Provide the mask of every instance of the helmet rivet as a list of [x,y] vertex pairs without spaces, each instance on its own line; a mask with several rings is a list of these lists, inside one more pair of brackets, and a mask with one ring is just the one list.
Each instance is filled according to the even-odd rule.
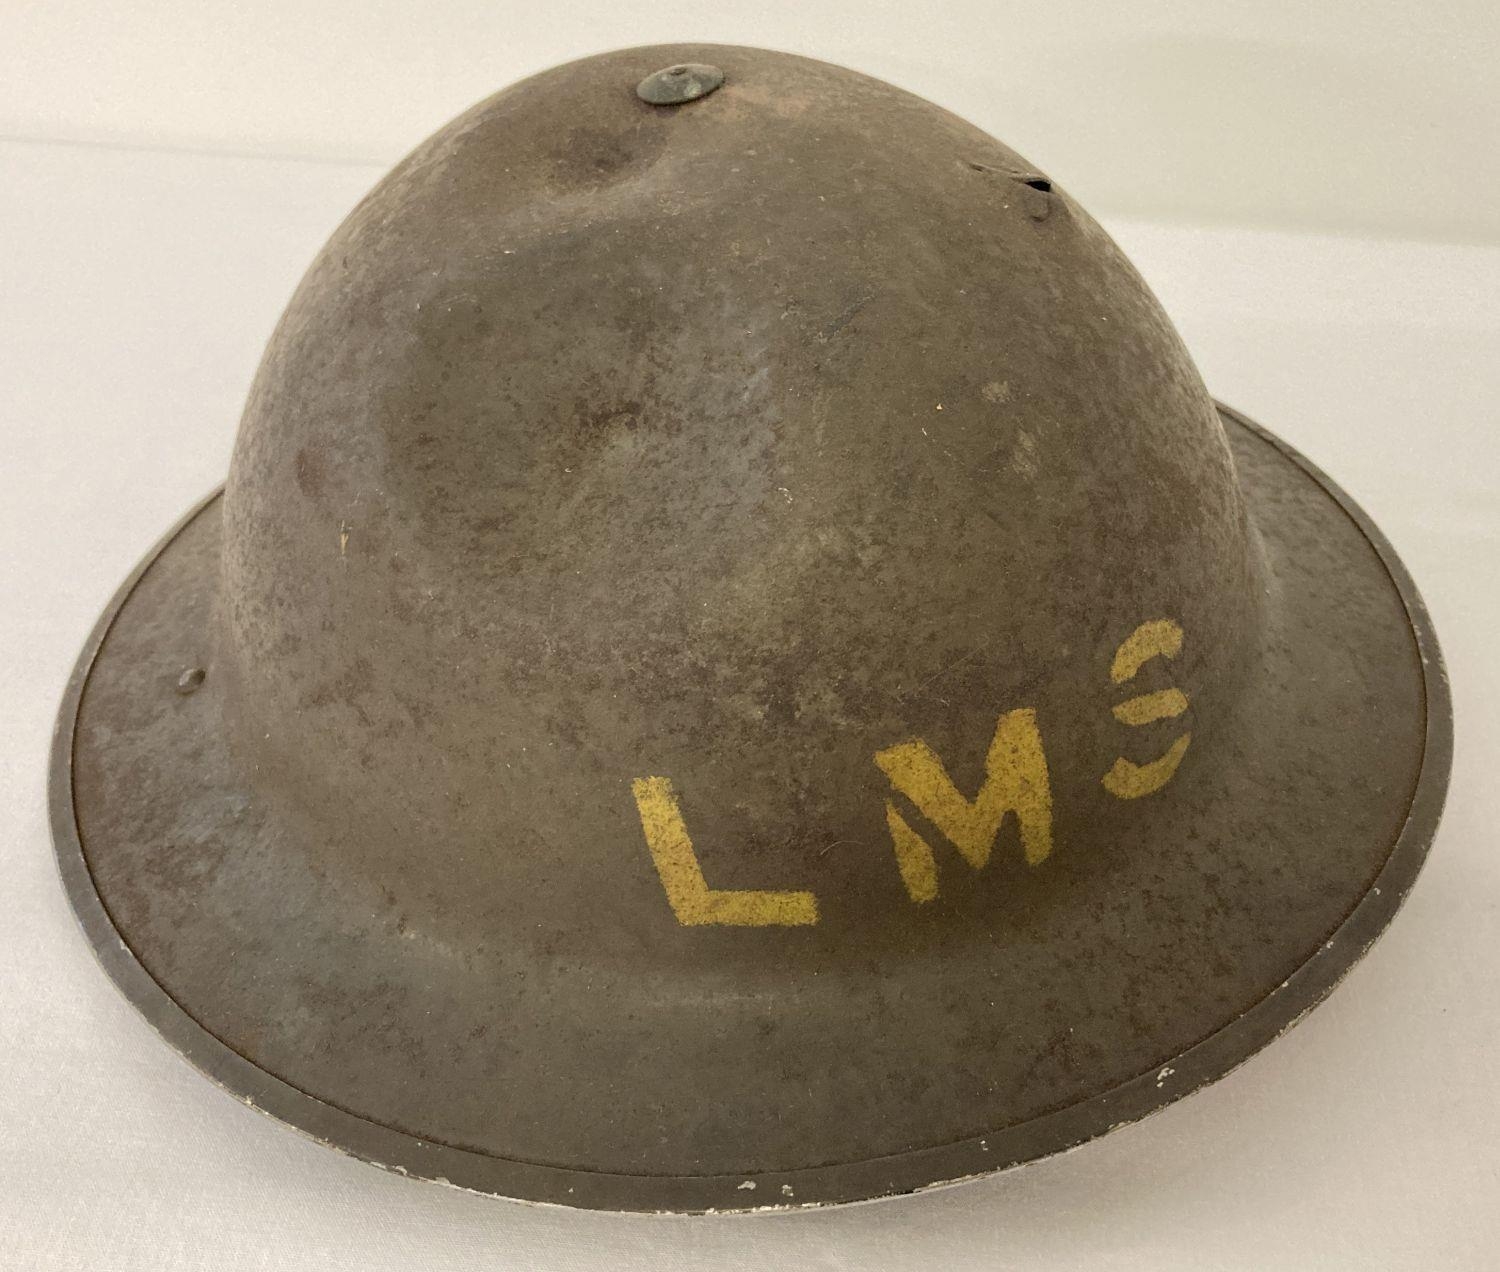
[[676,64],[649,75],[637,85],[636,93],[641,100],[654,105],[677,105],[692,101],[710,94],[723,84],[725,76],[720,68],[706,64]]

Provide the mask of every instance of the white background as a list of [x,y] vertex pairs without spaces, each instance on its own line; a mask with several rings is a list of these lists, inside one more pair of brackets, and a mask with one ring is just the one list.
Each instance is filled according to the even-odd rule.
[[[1464,0],[1435,5],[1328,3],[940,4],[368,4],[0,0],[0,163],[0,1045],[0,1269],[200,1269],[698,1268],[1481,1269],[1500,1267],[1500,844],[1500,498],[1500,187],[1497,182],[1496,6]],[[1453,676],[1458,749],[1448,811],[1428,868],[1390,932],[1328,1003],[1268,1051],[1208,1091],[1074,1153],[977,1184],[877,1205],[777,1217],[662,1220],[539,1210],[394,1178],[316,1146],[229,1100],[173,1057],[106,983],[74,928],[51,863],[44,800],[47,735],[68,669],[96,614],[145,548],[224,473],[241,398],[276,315],[315,248],[389,161],[472,100],[547,63],[610,46],[684,37],[751,42],[824,56],[887,77],[969,115],[1048,169],[1113,230],[1173,312],[1215,393],[1278,430],[1336,476],[1388,532],[1426,594]]]
[[1491,0],[1139,0],[1110,4],[1089,0],[807,0],[400,0],[0,0],[0,129],[14,136],[115,141],[390,163],[467,105],[525,74],[589,53],[640,44],[695,40],[751,44],[820,56],[895,82],[962,114],[1047,169],[1094,212],[1199,221],[1269,224],[1491,242],[1500,240],[1499,92],[1500,8]]

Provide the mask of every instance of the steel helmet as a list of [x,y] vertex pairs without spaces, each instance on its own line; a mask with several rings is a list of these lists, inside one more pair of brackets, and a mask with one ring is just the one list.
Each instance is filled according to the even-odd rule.
[[594,56],[533,77],[479,104],[419,147],[354,210],[313,263],[270,341],[246,407],[227,483],[160,543],[113,601],[81,658],[58,725],[52,791],[56,848],[71,899],[109,974],[176,1048],[246,1102],[382,1166],[506,1196],[610,1209],[727,1210],[865,1199],[983,1173],[1067,1147],[1148,1112],[1231,1069],[1325,995],[1395,912],[1434,834],[1449,765],[1451,715],[1433,632],[1411,581],[1376,528],[1334,484],[1282,442],[1211,399],[1170,321],[1112,241],[1049,176],[962,120],[889,84],[802,57],[733,47],[672,45]]

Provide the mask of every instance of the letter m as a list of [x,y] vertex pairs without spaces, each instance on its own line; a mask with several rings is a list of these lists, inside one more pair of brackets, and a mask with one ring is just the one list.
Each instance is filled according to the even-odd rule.
[[[1001,715],[987,755],[983,784],[973,800],[966,799],[954,785],[938,755],[923,741],[913,740],[882,750],[873,759],[897,792],[906,797],[956,848],[975,870],[985,867],[1007,814],[1016,813],[1026,861],[1034,866],[1050,855],[1052,810],[1048,769],[1033,709],[1020,709]],[[886,800],[886,818],[903,882],[913,902],[930,902],[938,893],[936,866],[932,848],[905,820],[892,800]]]

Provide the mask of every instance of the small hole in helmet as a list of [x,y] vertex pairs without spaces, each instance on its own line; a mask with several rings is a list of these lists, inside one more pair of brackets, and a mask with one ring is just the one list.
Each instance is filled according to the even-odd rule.
[[[1050,193],[1053,189],[1051,180],[1037,173],[1020,173],[1011,172],[1004,173],[1019,183],[1044,193]],[[973,171],[985,173],[1003,173],[1004,170],[977,161],[967,160],[964,165]]]

